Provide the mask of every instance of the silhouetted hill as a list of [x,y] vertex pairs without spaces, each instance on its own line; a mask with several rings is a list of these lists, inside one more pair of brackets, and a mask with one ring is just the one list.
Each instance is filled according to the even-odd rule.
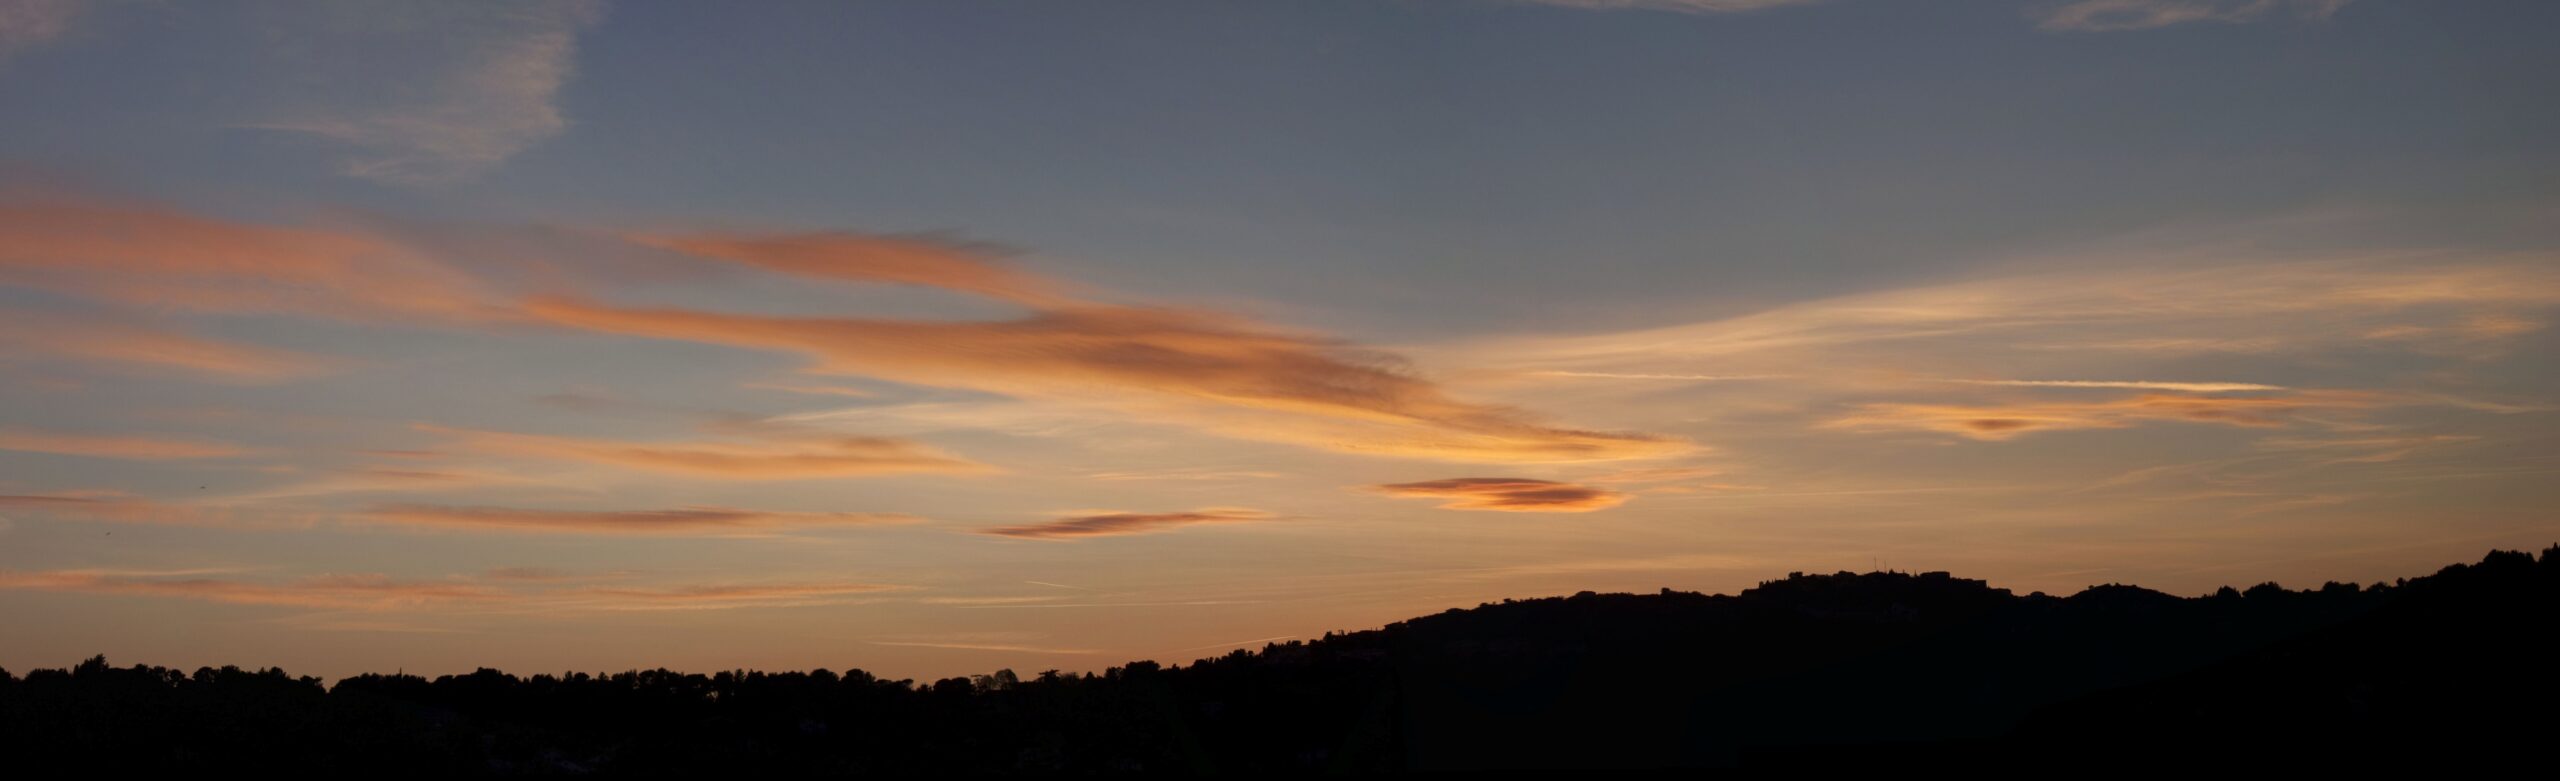
[[1942,573],[1793,574],[1735,595],[1591,593],[1490,604],[1168,668],[1142,661],[1094,675],[993,675],[920,684],[849,672],[683,674],[662,670],[596,675],[357,676],[330,686],[275,670],[115,668],[96,658],[74,668],[0,677],[0,743],[17,766],[72,770],[240,770],[399,774],[1020,772],[1304,772],[1578,767],[1949,768],[2082,772],[2144,767],[2441,767],[2538,764],[2554,736],[2553,629],[2560,616],[2560,546],[2535,556],[2509,551],[2398,584],[2291,591],[2269,584],[2191,599],[2115,584],[2063,598],[2020,595]]

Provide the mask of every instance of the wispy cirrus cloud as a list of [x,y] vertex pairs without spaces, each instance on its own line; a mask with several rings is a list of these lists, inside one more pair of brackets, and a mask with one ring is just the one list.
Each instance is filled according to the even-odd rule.
[[256,450],[237,444],[207,440],[134,435],[114,435],[45,430],[19,427],[0,427],[0,450],[148,461],[228,458],[254,454]]
[[2398,462],[2421,453],[2480,441],[2481,437],[2472,435],[2428,434],[2394,434],[2374,436],[2312,437],[2272,437],[2259,440],[2254,444],[2262,451],[2312,453],[2320,457],[2319,465],[2359,464],[2376,464]]
[[89,5],[88,0],[0,0],[0,65],[16,54],[44,45],[62,36]]
[[277,382],[323,373],[336,363],[328,358],[255,345],[214,339],[131,321],[104,318],[39,315],[28,312],[0,312],[0,355],[36,356],[154,372],[169,372],[223,383],[254,384]]
[[2376,395],[2350,392],[2304,392],[2278,396],[2240,397],[2145,394],[2127,398],[2088,402],[2029,400],[2003,404],[1872,403],[1859,406],[1855,412],[1827,421],[1825,427],[1861,431],[1929,431],[1951,433],[1979,440],[2000,441],[2029,433],[2066,430],[2127,428],[2144,422],[2171,421],[2250,427],[2279,427],[2287,424],[2292,413],[2312,409],[2363,409],[2383,402]]
[[920,604],[963,606],[1014,605],[1035,604],[1062,601],[1069,597],[1059,595],[1049,596],[983,596],[929,597],[918,600]]
[[857,238],[830,234],[769,239],[665,240],[661,245],[776,271],[806,276],[927,285],[1007,300],[1033,309],[1023,318],[999,321],[784,317],[716,313],[686,309],[617,307],[569,297],[536,297],[525,311],[552,323],[595,331],[803,353],[818,360],[812,370],[1024,397],[1061,398],[1134,405],[1223,434],[1365,453],[1472,461],[1576,461],[1644,457],[1684,451],[1686,443],[1640,434],[1578,430],[1547,425],[1516,409],[1458,400],[1388,356],[1230,316],[1197,310],[1096,303],[1061,298],[1058,289],[978,258],[937,251],[926,258],[881,259]]
[[559,595],[574,601],[570,604],[588,604],[616,610],[695,610],[752,607],[790,607],[839,603],[845,599],[884,593],[914,590],[911,586],[848,581],[799,582],[690,585],[658,588],[589,587]]
[[[2042,30],[2084,32],[2146,30],[2193,22],[2242,23],[2286,16],[2312,21],[2326,20],[2352,0],[2029,0],[2028,13]],[[1818,3],[1826,0],[1509,0],[1516,3],[1601,11],[1645,10],[1698,14],[1728,14]]]
[[1785,6],[1809,4],[1823,0],[1512,0],[1512,2],[1593,10],[1648,10],[1693,13],[1728,13],[1752,11]]
[[531,0],[505,3],[373,4],[354,12],[335,2],[283,8],[263,17],[276,33],[304,42],[275,56],[277,67],[293,74],[294,93],[269,115],[242,125],[324,139],[351,150],[338,169],[345,175],[398,184],[436,184],[474,177],[570,127],[556,99],[573,75],[579,34],[603,18],[601,0]]
[[1661,437],[1549,427],[1530,420],[1514,410],[1455,400],[1427,381],[1380,363],[1362,361],[1316,339],[1268,330],[1230,318],[1197,312],[1102,306],[1046,312],[1010,322],[963,322],[749,316],[666,309],[625,309],[555,298],[535,301],[529,311],[552,322],[599,331],[804,352],[820,359],[816,371],[880,377],[902,382],[1029,396],[1105,397],[1173,405],[1216,417],[1215,432],[1358,452],[1471,461],[1553,461],[1602,460],[1676,453],[1685,446]]
[[298,474],[309,472],[312,477],[282,484],[210,496],[211,500],[234,505],[358,494],[405,493],[452,490],[506,485],[533,486],[546,484],[541,478],[499,470],[481,470],[448,464],[429,469],[371,466],[309,470],[289,465],[277,465],[277,471]]
[[396,243],[360,231],[260,225],[216,220],[147,205],[113,204],[62,198],[35,200],[0,198],[0,284],[38,289],[107,303],[184,312],[315,315],[363,321],[397,318],[449,321],[481,321],[504,313],[488,304],[493,298],[472,279]]
[[802,383],[748,383],[739,386],[746,389],[766,390],[804,395],[833,396],[853,398],[875,398],[877,394],[863,389],[839,386],[821,385],[813,385]]
[[1062,303],[1061,284],[992,261],[978,248],[924,239],[839,232],[771,235],[735,234],[693,234],[637,237],[637,242],[704,258],[716,259],[798,276],[913,285],[945,289],[1028,304]]
[[1512,512],[1553,512],[1570,513],[1591,512],[1617,506],[1629,499],[1625,494],[1596,487],[1536,479],[1497,477],[1470,477],[1371,486],[1370,490],[1397,497],[1432,498],[1448,500],[1439,506],[1443,509]]
[[[311,528],[324,523],[395,529],[432,529],[512,533],[653,536],[759,536],[798,531],[862,528],[920,523],[925,519],[900,513],[783,511],[704,506],[631,510],[603,509],[562,509],[417,503],[388,503],[350,510],[314,509],[304,505],[272,503],[270,495],[188,502],[164,501],[107,491],[79,491],[44,494],[0,495],[0,511],[86,521],[213,527],[236,530],[287,530]],[[308,496],[308,492],[286,491],[284,497]]]
[[[1696,323],[1597,335],[1492,340],[1432,354],[1438,361],[1484,367],[1478,376],[1558,372],[1594,377],[1613,375],[1786,375],[1770,382],[1677,387],[1639,381],[1577,383],[1568,389],[1589,404],[1631,409],[1676,402],[1682,407],[1661,412],[1697,419],[1697,410],[1742,409],[1749,425],[1790,422],[1835,431],[1935,431],[1994,441],[2039,431],[2117,429],[2173,420],[2247,426],[2289,425],[2318,410],[2325,428],[2386,408],[2441,406],[2504,413],[2533,408],[2509,399],[2478,399],[2462,378],[2535,338],[2560,304],[2560,276],[2543,256],[2391,251],[2343,259],[2206,265],[2191,258],[2246,256],[2247,244],[2219,243],[2070,258],[2079,270],[2016,275],[1820,299]],[[2239,352],[2254,355],[2246,380],[2216,378]],[[2421,360],[2444,367],[2433,373],[2359,371],[2365,367],[2422,365]],[[2298,391],[2307,377],[2326,390]],[[2091,401],[2091,393],[2138,391]]]
[[947,650],[1065,655],[1085,655],[1103,653],[1100,649],[1061,647],[1030,644],[1041,638],[1020,633],[969,633],[945,636],[870,641],[870,645]]
[[423,430],[454,437],[451,448],[486,455],[528,457],[594,463],[653,472],[738,480],[775,480],[922,473],[964,474],[990,472],[992,467],[943,453],[918,442],[892,438],[827,435],[814,433],[720,441],[651,442],[599,439],[419,426]]
[[[96,521],[177,525],[191,525],[239,527],[246,518],[231,509],[161,502],[110,491],[62,491],[40,494],[0,495],[0,511]],[[263,519],[247,525],[269,525]]]
[[1084,477],[1095,480],[1120,481],[1228,482],[1233,481],[1274,479],[1288,477],[1283,473],[1259,470],[1200,467],[1166,469],[1107,471],[1087,473]]
[[1787,375],[1759,374],[1731,375],[1672,373],[1607,372],[1547,370],[1528,373],[1536,376],[1610,379],[1689,381],[1724,381],[1782,379]]
[[795,529],[859,527],[922,522],[914,516],[886,513],[764,511],[717,507],[688,507],[665,510],[557,510],[501,507],[398,504],[375,507],[359,514],[363,519],[380,523],[450,528],[534,532],[656,535],[755,532]]
[[408,612],[452,611],[566,613],[599,610],[704,610],[787,607],[828,604],[875,594],[911,590],[910,586],[838,580],[816,581],[674,584],[659,586],[593,586],[555,587],[524,579],[455,577],[439,580],[402,580],[379,574],[336,574],[268,581],[209,576],[230,570],[182,570],[160,571],[66,569],[35,571],[0,571],[0,589],[185,599],[225,603],[371,612],[395,611]]
[[202,577],[191,574],[168,575],[98,570],[55,570],[47,571],[0,571],[0,589],[76,592],[192,599],[228,603],[342,609],[381,610],[441,603],[494,601],[507,596],[500,590],[464,583],[427,581],[401,581],[378,575],[325,575],[273,583]]
[[2020,380],[1946,379],[1939,382],[1990,386],[2157,390],[2196,393],[2213,393],[2286,390],[2281,386],[2254,383],[2115,380]]
[[1037,524],[997,527],[978,530],[982,534],[1027,539],[1073,539],[1089,537],[1130,535],[1163,532],[1188,525],[1264,521],[1275,517],[1262,511],[1239,508],[1208,508],[1193,511],[1158,513],[1096,512],[1075,515]]
[[2347,5],[2351,0],[2077,0],[2033,12],[2041,29],[2052,31],[2096,32],[2142,30],[2196,22],[2243,23],[2286,14],[2305,20],[2325,20]]
[[1722,474],[1725,470],[1713,467],[1653,467],[1618,470],[1586,478],[1582,482],[1602,484],[1636,484],[1668,482],[1712,477]]
[[[1153,420],[1233,436],[1360,453],[1477,462],[1569,462],[1649,457],[1685,451],[1688,443],[1649,434],[1556,427],[1519,408],[1458,399],[1393,356],[1216,312],[1089,302],[1068,297],[1072,287],[1013,269],[958,245],[837,233],[758,236],[727,234],[647,237],[652,247],[800,277],[923,285],[1011,302],[1032,310],[1017,320],[975,321],[789,317],[618,307],[567,296],[536,297],[518,308],[504,287],[440,262],[433,253],[367,231],[268,226],[215,220],[158,208],[60,200],[0,201],[0,282],[122,305],[197,313],[319,316],[363,322],[399,321],[478,326],[528,318],[586,330],[802,353],[818,359],[814,371],[1142,411]],[[233,377],[286,377],[317,363],[279,351],[100,331],[98,360],[150,360]]]
[[[2224,351],[2241,339],[2251,351],[2360,344],[2371,330],[2398,325],[2429,326],[2503,315],[2516,325],[2497,334],[2509,338],[2532,332],[2521,312],[2560,306],[2560,274],[2545,259],[2418,257],[2220,265],[2206,268],[2106,269],[2013,276],[1835,297],[1704,322],[1588,336],[1496,340],[1471,354],[1491,366],[1512,365],[1543,372],[1657,373],[1660,366],[1716,366],[1710,375],[1771,373],[1821,377],[1842,373],[1802,371],[1801,357],[1838,358],[1851,349],[1879,368],[1913,372],[1938,357],[1927,348],[1951,344],[2044,352],[2092,347],[2153,355]],[[2341,329],[2341,323],[2370,324],[2366,329]],[[2460,331],[2446,336],[2469,338],[2477,331]]]

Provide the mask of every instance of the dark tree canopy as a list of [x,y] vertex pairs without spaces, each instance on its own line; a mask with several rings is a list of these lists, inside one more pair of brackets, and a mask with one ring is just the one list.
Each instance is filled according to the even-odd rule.
[[2560,615],[2560,546],[2535,555],[2504,551],[2427,576],[2367,587],[2333,582],[2298,592],[2269,583],[2187,599],[2126,585],[2095,586],[2070,597],[2022,596],[1943,573],[1793,574],[1735,595],[1593,593],[1502,602],[1168,667],[1142,660],[1094,674],[996,672],[924,683],[849,671],[565,674],[360,675],[329,684],[276,669],[117,667],[95,657],[69,668],[0,673],[0,745],[18,766],[66,772],[237,770],[392,775],[1062,772],[1319,772],[1564,767],[2082,767],[2234,763],[2289,767],[2451,766],[2537,760],[2554,733],[2553,628]]

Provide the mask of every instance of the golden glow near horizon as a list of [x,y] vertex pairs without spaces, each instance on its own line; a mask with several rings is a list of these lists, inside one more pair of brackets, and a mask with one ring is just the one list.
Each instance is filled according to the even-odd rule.
[[[1479,239],[1535,205],[1505,204],[1420,161],[1396,175],[1444,178],[1366,245],[1288,220],[1370,229],[1371,215],[1251,200],[1146,201],[1113,185],[1189,181],[1179,167],[1129,179],[1021,176],[1020,192],[1089,187],[1045,204],[936,211],[943,174],[869,163],[916,190],[788,209],[862,182],[666,174],[671,185],[502,176],[585,133],[554,105],[574,75],[633,68],[628,50],[570,70],[579,36],[643,33],[666,20],[562,2],[539,14],[456,20],[513,66],[419,65],[456,91],[430,110],[295,103],[220,127],[260,139],[339,143],[339,168],[296,179],[136,169],[73,154],[62,172],[0,168],[0,667],[57,666],[100,652],[121,663],[271,665],[324,676],[378,670],[864,667],[896,678],[1172,661],[1500,599],[1594,590],[1736,590],[1792,570],[1944,569],[2024,592],[2123,581],[2186,594],[2273,578],[2294,586],[2410,575],[2493,548],[2560,543],[2553,320],[2560,315],[2560,259],[2544,236],[2446,239],[2509,212],[2447,213],[2429,192],[2352,207],[2309,195],[2224,218],[2168,207],[2090,229],[2069,211],[1981,219],[2004,240],[1910,246],[1906,264],[1893,218],[1952,219],[1929,199],[1763,195],[1787,209],[1870,209],[1865,226],[1811,213],[1780,236],[1857,262],[1803,271],[1743,229],[1777,220],[1740,205],[1733,240],[1626,229],[1689,219],[1669,197],[1556,194],[1614,204],[1601,217]],[[2002,34],[2046,36],[2353,23],[2338,1],[2293,15],[2233,8],[2182,17],[2162,3],[2063,4]],[[1739,24],[1814,7],[1778,1],[1512,4],[1477,12],[1545,19],[1586,6],[1668,9],[1685,25]],[[615,93],[591,98],[597,137],[654,150],[655,139]],[[1304,148],[1253,157],[1257,186],[1287,189]],[[43,51],[0,49],[0,86],[45,75]],[[1062,250],[1002,244],[1016,227],[1030,235],[1131,235]],[[1990,176],[1970,196],[2007,210],[2036,202]],[[958,221],[993,241],[876,228]],[[1232,263],[1198,249],[1211,235],[1252,237]],[[2548,216],[2548,182],[2499,196]],[[38,160],[38,141],[0,131],[10,161]],[[1523,160],[1522,183],[1580,182]],[[406,27],[298,31],[359,41]]]

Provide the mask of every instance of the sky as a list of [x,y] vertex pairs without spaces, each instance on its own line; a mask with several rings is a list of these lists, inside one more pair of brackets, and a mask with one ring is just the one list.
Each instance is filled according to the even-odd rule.
[[1510,598],[1668,588],[1730,593],[1794,571],[1945,570],[2024,593],[2128,582],[2176,593],[2415,576],[2486,551],[2560,543],[2560,99],[2559,4],[2530,0],[1423,0],[764,3],[0,0],[0,668],[77,663],[280,666],[296,674],[859,668],[896,679],[1177,662]]

